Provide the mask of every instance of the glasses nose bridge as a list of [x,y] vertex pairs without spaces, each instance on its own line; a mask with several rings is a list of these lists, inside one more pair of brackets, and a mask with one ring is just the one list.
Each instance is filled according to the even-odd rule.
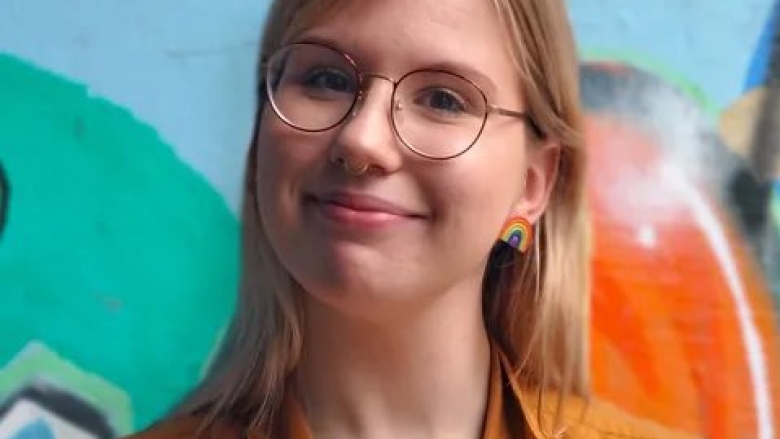
[[351,118],[356,117],[362,108],[369,90],[369,84],[371,79],[379,79],[390,83],[392,87],[391,92],[391,100],[390,104],[392,109],[394,104],[393,101],[398,83],[398,81],[388,76],[376,73],[368,72],[359,72],[359,81],[360,85],[358,89],[356,98],[350,113]]
[[388,76],[377,73],[369,72],[363,72],[362,75],[363,81],[364,83],[371,79],[380,79],[388,82],[392,84],[394,89],[398,82],[398,81]]
[[361,85],[359,89],[357,99],[359,104],[362,104],[364,101],[369,89],[369,84],[371,79],[377,79],[385,81],[390,83],[392,87],[391,96],[394,96],[395,94],[398,83],[398,81],[388,76],[376,73],[370,72],[362,72],[360,75],[360,81]]

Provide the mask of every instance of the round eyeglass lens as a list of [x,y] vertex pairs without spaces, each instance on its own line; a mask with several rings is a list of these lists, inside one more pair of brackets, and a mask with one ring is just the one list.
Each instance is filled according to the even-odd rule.
[[269,101],[277,115],[291,126],[307,131],[321,131],[329,129],[340,123],[349,113],[355,103],[359,89],[358,74],[354,65],[340,52],[321,45],[304,43],[289,45],[278,51],[269,59],[266,69],[266,88]]

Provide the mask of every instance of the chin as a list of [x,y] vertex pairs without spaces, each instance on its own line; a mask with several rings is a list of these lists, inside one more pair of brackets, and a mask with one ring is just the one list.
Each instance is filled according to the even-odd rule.
[[425,298],[420,293],[421,289],[414,288],[405,281],[403,285],[396,282],[387,282],[387,278],[369,278],[359,273],[337,274],[330,272],[319,276],[313,276],[309,279],[303,278],[299,282],[305,296],[304,300],[313,302],[306,307],[318,307],[324,305],[328,310],[347,317],[376,322],[399,317],[409,313],[413,309],[419,309],[421,303]]

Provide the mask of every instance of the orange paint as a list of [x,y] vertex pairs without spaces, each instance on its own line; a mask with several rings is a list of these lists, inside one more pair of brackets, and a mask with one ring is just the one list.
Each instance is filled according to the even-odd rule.
[[[704,200],[706,214],[717,222],[728,243],[727,255],[738,272],[737,281],[745,290],[753,316],[751,325],[758,329],[773,400],[779,400],[780,343],[768,288],[724,210],[697,182],[671,177],[662,170],[665,158],[650,136],[631,129],[626,123],[599,116],[588,119],[587,137],[590,157],[589,192],[594,233],[593,284],[593,353],[594,385],[596,392],[635,413],[652,418],[671,426],[713,438],[757,437],[756,393],[748,361],[748,351],[726,271],[712,244],[712,236],[702,225],[694,200]],[[775,406],[773,424],[780,424],[780,411]]]

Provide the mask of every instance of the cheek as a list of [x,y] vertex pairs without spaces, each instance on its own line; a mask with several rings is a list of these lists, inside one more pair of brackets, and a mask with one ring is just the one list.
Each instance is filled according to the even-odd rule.
[[299,166],[301,162],[305,161],[305,157],[297,157],[296,151],[301,148],[291,148],[288,139],[291,134],[288,127],[271,116],[265,116],[260,124],[256,147],[258,180],[261,185],[275,184],[278,178]]
[[436,206],[439,224],[440,238],[453,246],[457,245],[459,254],[474,252],[478,254],[487,253],[498,235],[512,208],[515,193],[514,182],[517,179],[508,177],[506,173],[494,173],[456,172],[437,183],[438,188],[432,204]]
[[306,134],[292,128],[281,121],[269,112],[266,112],[261,122],[256,145],[257,165],[257,178],[258,190],[262,195],[264,201],[283,200],[287,197],[295,196],[308,177],[316,174],[323,165],[327,151],[325,135]]
[[431,201],[439,215],[445,240],[455,235],[460,242],[468,242],[469,247],[477,246],[489,250],[512,211],[522,192],[523,173],[525,168],[524,153],[519,146],[515,148],[503,147],[499,144],[479,144],[474,146],[481,149],[471,151],[439,169],[426,184],[431,190],[425,191],[433,196]]
[[[479,143],[466,153],[442,169],[443,174],[437,179],[448,183],[442,185],[441,193],[448,199],[452,210],[467,213],[506,216],[520,197],[526,168],[526,159],[522,139],[510,141],[518,138],[513,136],[510,140],[486,138],[484,142]],[[474,206],[481,207],[474,212]]]
[[256,146],[256,183],[260,220],[272,241],[272,245],[278,251],[291,244],[291,239],[301,227],[302,194],[320,174],[326,161],[327,147],[323,135],[305,135],[283,123],[271,114],[262,120]]

